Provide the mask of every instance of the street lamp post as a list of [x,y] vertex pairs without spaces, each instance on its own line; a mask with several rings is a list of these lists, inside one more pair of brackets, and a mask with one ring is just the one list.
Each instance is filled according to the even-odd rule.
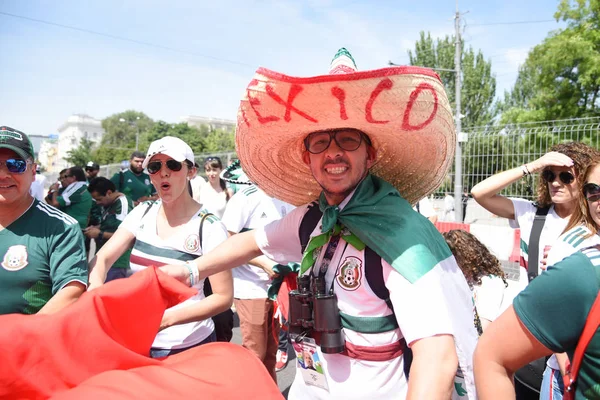
[[[136,137],[135,150],[138,151],[139,149],[139,136],[140,130],[139,126],[135,121],[129,122],[123,118],[119,118],[119,122],[128,122],[130,126],[135,126],[136,128]],[[136,121],[139,121],[140,119],[139,115],[137,118],[136,116]]]

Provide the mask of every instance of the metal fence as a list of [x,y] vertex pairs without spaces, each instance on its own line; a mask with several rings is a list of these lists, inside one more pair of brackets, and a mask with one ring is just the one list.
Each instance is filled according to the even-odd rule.
[[[492,125],[471,127],[464,130],[468,138],[462,144],[462,181],[463,189],[468,193],[472,187],[493,174],[516,167],[535,160],[547,152],[552,145],[572,141],[580,141],[600,150],[600,118],[584,118],[580,119],[559,120],[531,123],[504,125]],[[501,192],[506,196],[534,199],[536,191],[537,177],[529,177],[532,191],[527,190],[528,179],[522,179],[509,186]],[[442,198],[448,193],[455,196],[462,196],[454,193],[454,164],[445,181],[433,195],[436,200]],[[492,218],[490,214],[475,206],[470,199],[469,207],[477,210],[476,214],[467,212],[465,222]]]
[[[206,178],[203,166],[204,160],[209,157],[219,157],[222,162],[224,167],[228,166],[233,159],[237,157],[235,152],[222,152],[218,153],[204,153],[195,155],[195,160],[200,167],[198,171],[198,174]],[[129,167],[129,161],[125,159],[122,163],[103,165],[100,166],[99,176],[104,176],[109,178],[122,169],[125,169]]]

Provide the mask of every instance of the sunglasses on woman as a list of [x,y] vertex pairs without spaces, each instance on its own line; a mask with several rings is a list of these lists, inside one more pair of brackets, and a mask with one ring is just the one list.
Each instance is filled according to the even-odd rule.
[[22,159],[8,159],[5,161],[0,161],[0,165],[4,164],[10,173],[21,174],[25,172],[27,168],[27,161]]
[[588,200],[595,201],[599,199],[600,199],[600,185],[593,183],[586,183],[583,187],[583,192],[585,196]]
[[558,177],[563,184],[568,185],[572,183],[575,179],[574,175],[571,173],[567,171],[560,172],[557,176],[552,170],[548,169],[547,169],[542,172],[542,179],[544,179],[547,183],[551,183],[554,182],[557,177],[558,175]]
[[363,137],[367,144],[371,144],[369,139],[361,132],[356,130],[333,130],[335,131],[313,132],[307,136],[304,141],[305,146],[308,151],[313,154],[319,154],[325,151],[330,145],[332,140],[334,140],[338,147],[345,151],[354,151],[358,149],[362,143]]
[[[153,161],[148,163],[147,168],[148,173],[152,175],[155,174],[161,170],[164,161]],[[183,163],[172,159],[170,159],[165,162],[166,167],[170,170],[176,172],[182,170]]]

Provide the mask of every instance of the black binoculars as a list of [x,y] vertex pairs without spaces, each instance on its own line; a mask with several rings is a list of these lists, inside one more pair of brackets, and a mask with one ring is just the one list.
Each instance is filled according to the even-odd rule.
[[341,320],[335,294],[327,292],[324,278],[308,275],[298,277],[298,289],[294,290],[289,293],[289,317],[288,319],[291,335],[303,335],[308,331],[313,330],[320,333],[320,346],[323,353],[329,354],[340,353],[345,350],[345,340],[341,328]]

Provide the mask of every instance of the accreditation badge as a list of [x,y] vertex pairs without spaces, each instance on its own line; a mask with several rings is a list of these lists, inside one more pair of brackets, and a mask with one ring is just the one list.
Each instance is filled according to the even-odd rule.
[[292,337],[292,342],[296,355],[297,364],[296,367],[300,370],[305,383],[305,384],[317,387],[329,391],[327,382],[323,367],[322,358],[322,354],[314,339],[305,337],[300,341],[295,340]]

